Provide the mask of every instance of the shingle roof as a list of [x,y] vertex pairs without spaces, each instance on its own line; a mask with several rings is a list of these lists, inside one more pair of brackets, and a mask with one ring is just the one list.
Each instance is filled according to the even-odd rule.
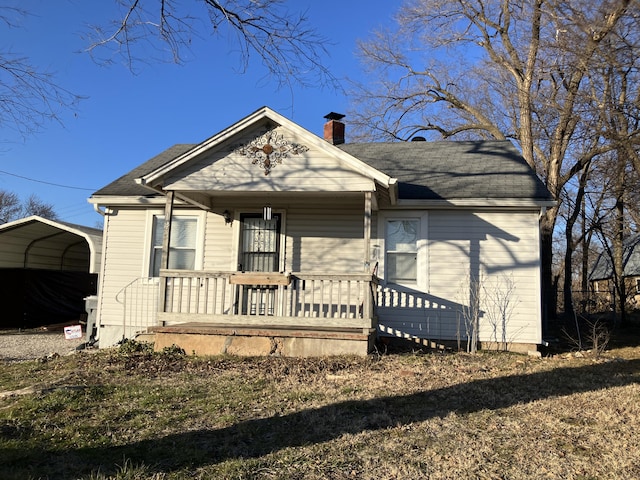
[[[623,262],[623,271],[625,277],[640,276],[640,234],[636,234],[629,237],[624,241]],[[589,277],[591,281],[611,278],[613,270],[610,256],[603,253],[598,258]]]
[[[474,141],[454,142],[442,141],[438,142],[407,142],[342,144],[339,148],[372,167],[398,180],[398,191],[400,199],[418,199],[523,198],[541,200],[551,200],[550,194],[510,141]],[[94,193],[94,196],[110,195],[121,196],[149,196],[151,191],[135,183],[136,179],[167,163],[195,146],[191,144],[177,144],[147,161]]]
[[195,146],[195,144],[178,144],[169,148],[158,155],[145,162],[104,187],[94,192],[94,196],[110,195],[119,196],[146,196],[154,194],[148,189],[136,183],[135,179],[161,166],[186,152]]
[[443,141],[434,142],[414,141],[415,142],[343,144],[339,148],[377,169],[398,180],[398,191],[400,199],[513,198],[523,198],[543,200],[551,200],[552,196],[510,141],[463,141],[459,142]]

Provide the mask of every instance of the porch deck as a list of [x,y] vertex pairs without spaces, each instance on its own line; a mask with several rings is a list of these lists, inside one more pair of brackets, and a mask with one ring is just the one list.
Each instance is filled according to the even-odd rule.
[[159,350],[175,344],[190,354],[209,355],[221,354],[254,355],[315,356],[345,354],[365,355],[371,351],[376,337],[377,321],[374,312],[374,302],[377,278],[370,274],[329,274],[296,272],[291,274],[161,270],[159,285],[159,306],[154,324],[147,326],[147,330],[154,335],[155,348]]

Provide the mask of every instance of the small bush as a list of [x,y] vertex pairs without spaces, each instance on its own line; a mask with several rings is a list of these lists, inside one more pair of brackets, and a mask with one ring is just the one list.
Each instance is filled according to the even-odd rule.
[[118,353],[125,355],[140,354],[152,354],[154,350],[154,344],[146,342],[139,342],[133,339],[124,339],[120,345]]

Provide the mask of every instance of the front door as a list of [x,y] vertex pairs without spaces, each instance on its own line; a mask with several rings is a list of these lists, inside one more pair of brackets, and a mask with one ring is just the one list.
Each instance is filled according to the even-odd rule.
[[[250,272],[274,272],[279,270],[280,264],[280,215],[273,215],[271,219],[266,220],[259,214],[244,214],[240,217],[241,223],[239,271]],[[244,287],[242,298],[242,313],[252,315],[275,315],[276,292],[274,286],[254,285]]]
[[260,214],[243,214],[241,217],[241,242],[239,270],[253,272],[274,272],[279,270],[280,230],[280,220],[279,215],[273,215],[270,220],[264,220]]

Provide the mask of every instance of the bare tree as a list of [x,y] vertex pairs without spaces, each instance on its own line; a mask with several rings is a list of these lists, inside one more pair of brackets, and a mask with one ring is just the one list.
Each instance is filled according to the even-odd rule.
[[[221,48],[211,47],[211,58],[214,62],[231,55],[238,59],[238,72],[245,72],[255,57],[267,70],[266,80],[281,86],[295,84],[340,88],[339,82],[323,62],[327,53],[328,40],[311,27],[305,14],[290,10],[284,0],[114,0],[120,11],[120,16],[101,25],[89,26],[86,31],[87,51],[97,62],[108,64],[121,59],[134,73],[139,65],[161,61],[184,63],[193,42],[214,36],[219,40],[228,40]],[[11,128],[26,136],[38,131],[49,121],[61,122],[62,113],[75,108],[82,98],[57,83],[54,73],[34,65],[26,55],[0,48],[0,128]],[[0,25],[7,29],[19,27],[25,17],[29,15],[28,7],[20,8],[1,6],[0,11]]]
[[0,224],[8,222],[18,217],[20,214],[22,207],[18,195],[12,192],[0,190]]
[[582,151],[575,156],[573,140],[581,131],[581,118],[587,75],[600,59],[598,55],[604,41],[624,18],[637,23],[638,2],[631,0],[609,0],[604,2],[547,0],[413,0],[404,3],[397,16],[397,28],[392,31],[381,31],[371,40],[360,45],[361,54],[375,81],[369,85],[361,85],[356,94],[356,110],[352,115],[364,134],[379,138],[406,140],[419,132],[443,138],[488,137],[499,139],[511,138],[518,142],[526,161],[536,170],[559,203],[556,207],[547,209],[541,221],[542,243],[543,308],[546,315],[555,312],[552,272],[552,241],[564,185],[585,168],[585,164],[604,150],[599,142],[593,142],[595,151]]
[[23,202],[16,193],[2,190],[0,190],[0,224],[15,220],[19,218],[32,215],[36,215],[53,220],[58,217],[53,206],[43,201],[35,194],[31,195]]
[[216,50],[212,48],[212,59],[219,59],[230,54],[237,56],[239,72],[244,72],[249,66],[251,59],[255,56],[269,72],[269,76],[281,85],[296,83],[307,85],[325,85],[338,86],[337,80],[323,64],[327,41],[311,27],[304,13],[295,13],[289,10],[285,0],[208,0],[198,1],[160,0],[116,0],[122,13],[119,17],[103,25],[92,26],[87,36],[90,44],[87,50],[98,62],[109,63],[120,58],[132,71],[141,63],[156,61],[184,62],[194,40],[211,36],[226,37],[230,46]]
[[28,216],[35,215],[52,220],[57,219],[57,215],[53,206],[44,202],[37,195],[33,194],[27,198],[22,207],[22,212],[24,217]]
[[514,313],[519,301],[516,294],[516,284],[512,275],[503,274],[496,277],[491,281],[487,281],[483,283],[482,288],[484,295],[484,301],[486,305],[486,311],[485,315],[491,328],[491,334],[498,350],[507,351],[512,340],[508,333],[508,328],[513,318]]
[[[47,123],[53,121],[61,123],[61,116],[63,112],[73,109],[81,98],[63,87],[56,81],[54,73],[33,65],[27,57],[19,53],[0,47],[0,129],[12,129],[24,137],[38,131]],[[2,6],[0,10],[0,28],[7,29],[18,28],[28,12],[18,8]]]
[[[481,307],[481,296],[483,292],[482,286],[484,282],[483,278],[479,278],[469,275],[469,279],[461,282],[458,293],[460,306],[457,311],[458,319],[458,331],[460,328],[460,320],[462,320],[464,328],[464,336],[466,340],[466,349],[467,353],[477,353],[479,344],[480,324],[480,320],[483,314]],[[460,347],[460,334],[463,332],[457,331],[458,344]]]

